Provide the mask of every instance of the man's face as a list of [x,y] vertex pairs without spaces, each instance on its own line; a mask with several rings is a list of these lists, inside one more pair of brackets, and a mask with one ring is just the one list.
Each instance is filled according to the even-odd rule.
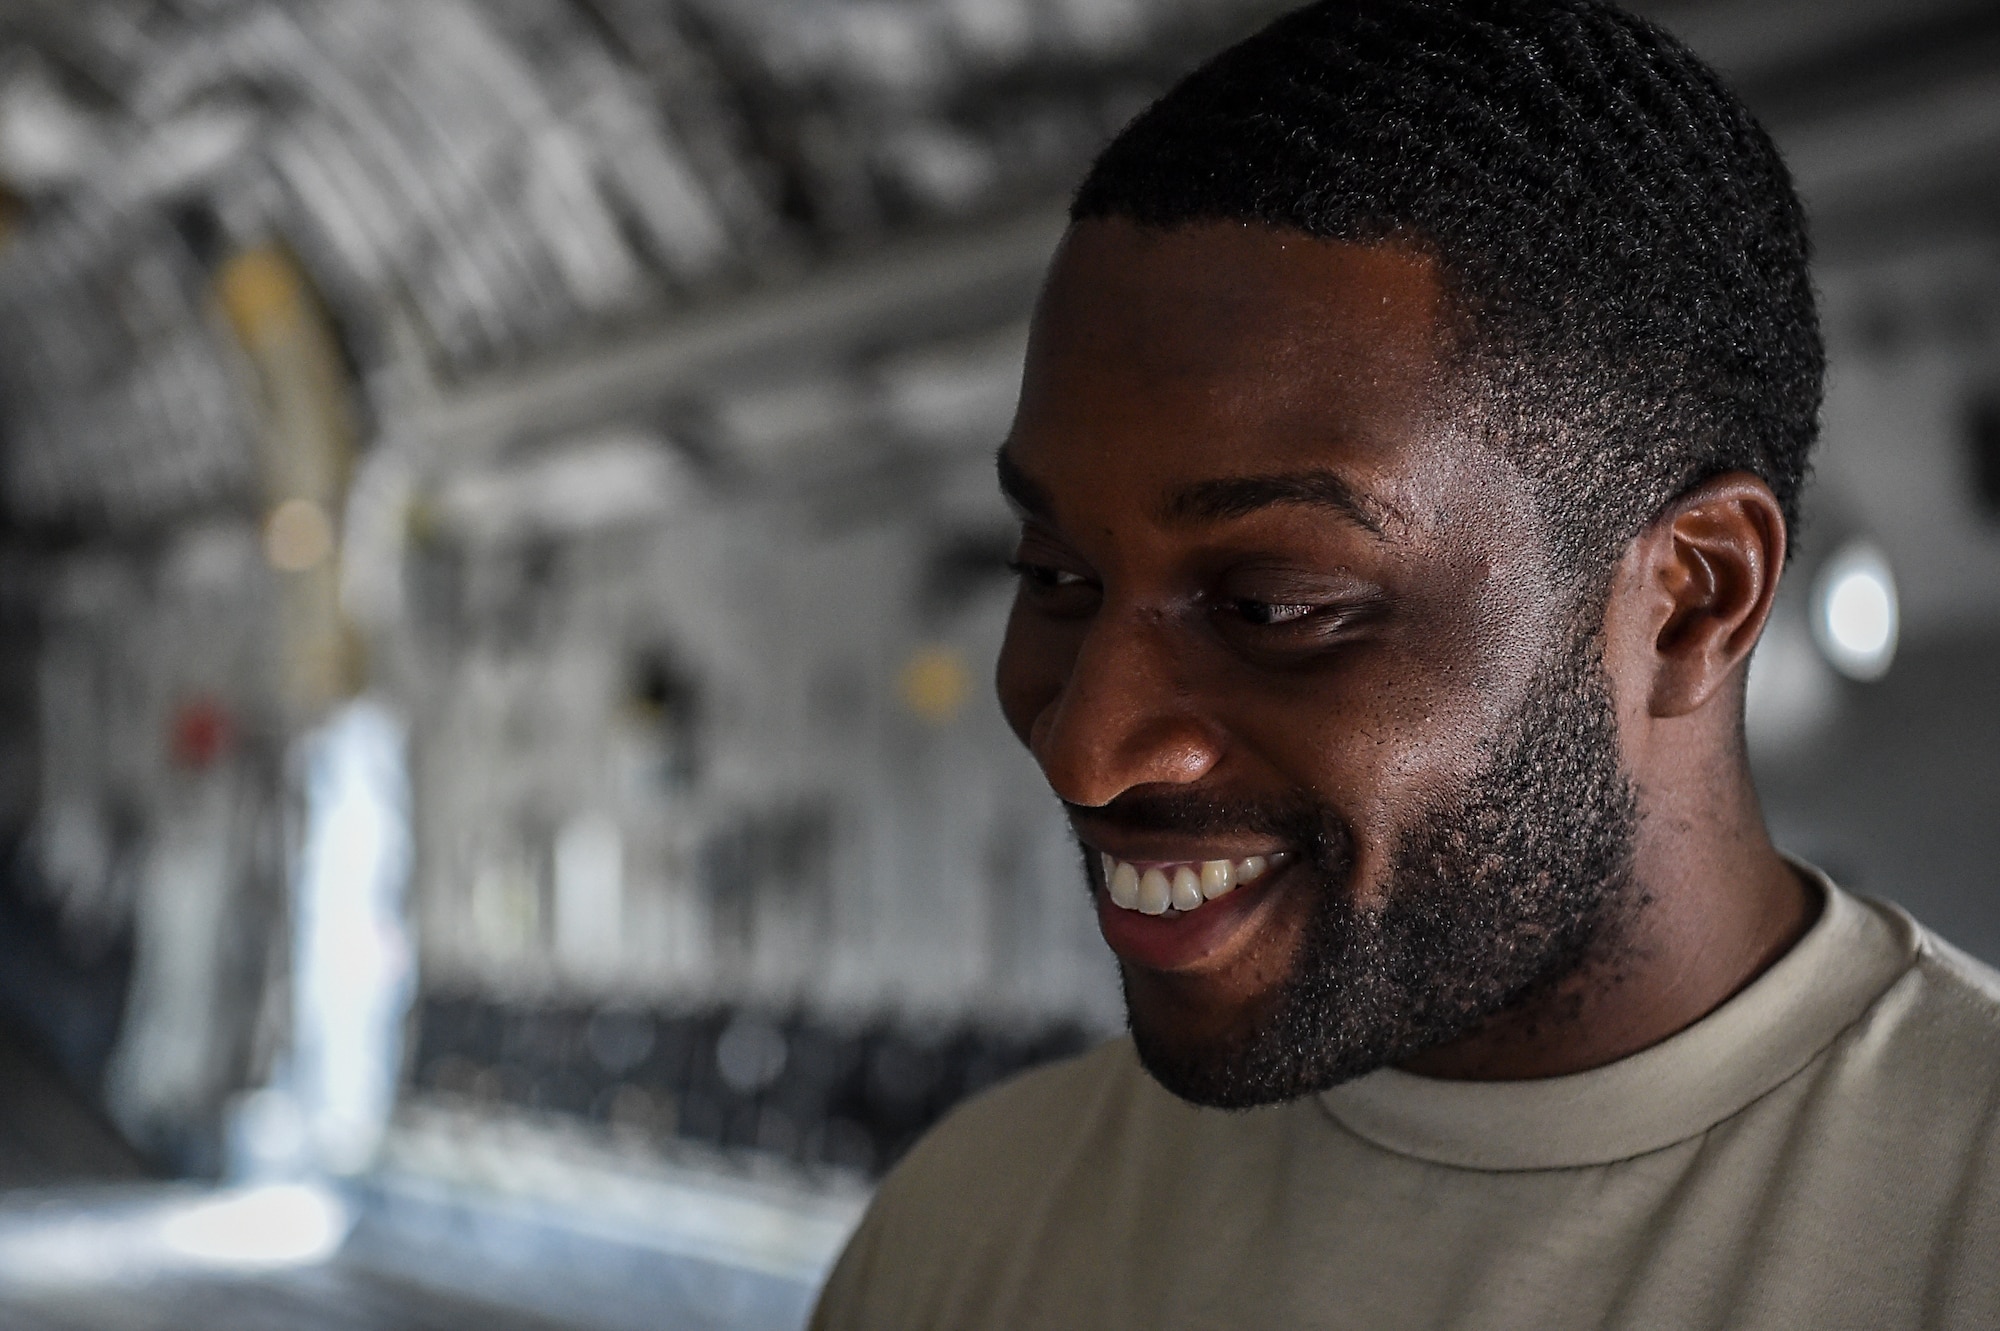
[[1215,223],[1153,233],[1118,221],[1079,225],[1059,255],[1034,326],[1019,413],[1002,455],[1002,480],[1023,512],[1022,581],[998,669],[1002,707],[1071,813],[1105,938],[1120,958],[1136,1045],[1166,1086],[1201,1103],[1240,1105],[1289,1098],[1448,1041],[1533,988],[1569,973],[1614,917],[1629,866],[1633,799],[1619,767],[1615,709],[1594,649],[1590,604],[1558,584],[1526,478],[1479,438],[1452,389],[1445,295],[1428,261],[1400,247],[1328,243],[1262,227]]

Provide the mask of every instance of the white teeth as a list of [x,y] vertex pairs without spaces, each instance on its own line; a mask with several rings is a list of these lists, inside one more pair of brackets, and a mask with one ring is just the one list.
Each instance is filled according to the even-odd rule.
[[1221,859],[1141,869],[1106,854],[1099,854],[1107,895],[1117,907],[1157,916],[1171,911],[1186,913],[1231,892],[1235,887],[1256,881],[1289,859],[1288,852],[1266,856],[1252,856],[1239,861]]
[[1140,875],[1132,865],[1120,862],[1109,877],[1107,883],[1108,894],[1115,905],[1128,910],[1136,909],[1138,905]]

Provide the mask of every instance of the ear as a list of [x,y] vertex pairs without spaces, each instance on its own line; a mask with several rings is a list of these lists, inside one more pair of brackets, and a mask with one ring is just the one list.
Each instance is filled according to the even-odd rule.
[[1663,718],[1687,715],[1706,705],[1745,664],[1768,616],[1786,556],[1787,536],[1782,508],[1765,482],[1747,472],[1731,472],[1701,483],[1680,496],[1639,535],[1631,552],[1635,611],[1651,637],[1651,685],[1646,698],[1649,714]]

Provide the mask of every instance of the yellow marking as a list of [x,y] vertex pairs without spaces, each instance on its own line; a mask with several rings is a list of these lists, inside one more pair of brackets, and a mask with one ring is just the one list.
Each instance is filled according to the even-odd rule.
[[971,672],[963,653],[951,646],[935,645],[918,649],[905,664],[898,681],[902,700],[915,714],[928,723],[942,725],[955,719],[971,694]]

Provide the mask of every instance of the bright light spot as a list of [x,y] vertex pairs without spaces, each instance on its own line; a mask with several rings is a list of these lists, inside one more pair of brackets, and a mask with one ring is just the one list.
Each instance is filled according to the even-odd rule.
[[208,1271],[241,1272],[313,1265],[335,1256],[355,1220],[348,1206],[336,1192],[320,1186],[289,1184],[224,1191],[194,1191],[174,1184],[110,1190],[95,1198],[0,1204],[0,1291],[21,1287],[77,1287],[153,1279],[168,1274]]
[[331,1258],[345,1238],[352,1219],[340,1199],[327,1189],[304,1185],[272,1185],[221,1195],[168,1213],[160,1220],[159,1237],[166,1248],[184,1258],[205,1265],[236,1268],[262,1268],[313,1264]]
[[363,698],[348,704],[307,741],[306,830],[294,885],[294,1035],[288,1088],[304,1114],[316,1165],[339,1174],[358,1173],[372,1158],[388,1122],[400,1061],[401,1031],[411,983],[410,946],[401,917],[410,858],[409,792],[401,722],[381,704]]
[[1898,634],[1897,596],[1893,576],[1883,554],[1870,543],[1854,541],[1838,550],[1822,570],[1815,586],[1813,625],[1817,642],[1830,663],[1843,674],[1858,680],[1874,680],[1885,674],[1893,660]]

